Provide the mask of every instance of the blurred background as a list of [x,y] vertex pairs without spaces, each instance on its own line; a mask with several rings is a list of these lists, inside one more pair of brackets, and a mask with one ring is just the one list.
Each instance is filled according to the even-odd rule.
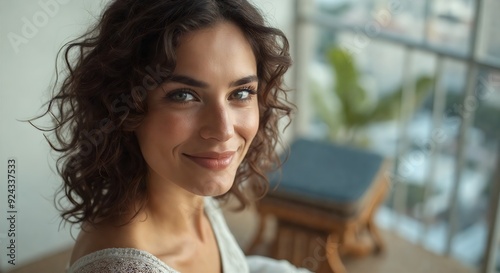
[[500,269],[498,236],[492,236],[499,227],[495,222],[498,204],[498,158],[500,130],[500,22],[497,13],[500,8],[500,2],[487,0],[435,0],[431,1],[377,0],[319,0],[315,1],[297,1],[296,40],[296,81],[297,91],[300,112],[296,130],[297,134],[369,149],[393,159],[392,189],[389,197],[377,216],[379,225],[400,235],[405,239],[434,253],[455,259],[475,270],[494,272]]
[[[52,153],[42,133],[27,123],[22,121],[43,113],[42,105],[48,100],[55,77],[55,66],[56,54],[63,44],[76,37],[90,25],[105,5],[105,1],[55,0],[26,0],[20,1],[0,0],[0,120],[1,128],[0,156],[2,175],[0,183],[0,271],[5,272],[16,269],[71,247],[72,243],[69,226],[62,225],[54,204],[54,195],[61,182],[55,171],[55,159],[57,155]],[[12,158],[16,159],[16,199],[15,208],[17,212],[15,226],[16,254],[15,265],[9,264],[8,250],[10,222],[7,218],[7,197],[8,193],[7,182],[7,160]],[[44,125],[45,120],[41,120],[39,125]]]
[[[500,9],[500,0],[482,0],[253,0],[271,24],[285,31],[291,43],[294,65],[287,75],[287,85],[294,90],[293,98],[299,109],[284,138],[289,140],[299,137],[327,141],[374,151],[392,160],[390,195],[377,213],[376,219],[379,226],[409,243],[401,250],[409,255],[423,248],[439,260],[452,259],[471,272],[500,272],[498,207],[500,116],[500,20],[497,14]],[[54,158],[41,132],[18,120],[30,118],[41,113],[43,103],[47,101],[54,78],[55,58],[60,47],[83,31],[96,20],[107,0],[0,0],[0,119],[2,127],[0,147],[1,169],[7,172],[7,159],[16,157],[18,174],[16,203],[18,212],[16,226],[17,266],[7,264],[7,182],[2,178],[0,187],[0,271],[7,272],[71,248],[72,242],[69,226],[62,225],[53,204],[53,194],[61,182],[54,170]]]

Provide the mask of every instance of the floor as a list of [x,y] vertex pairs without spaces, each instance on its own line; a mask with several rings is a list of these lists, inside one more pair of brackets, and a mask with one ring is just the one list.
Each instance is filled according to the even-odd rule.
[[[408,273],[470,273],[478,271],[466,267],[454,260],[442,256],[436,255],[418,246],[411,243],[389,231],[382,230],[382,235],[386,244],[386,251],[379,255],[371,256],[360,259],[355,259],[343,258],[346,268],[349,273],[399,273],[403,272]],[[235,236],[243,248],[249,245],[255,233],[259,221],[256,213],[253,209],[249,209],[242,212],[236,213],[229,211],[224,211],[228,224],[232,229]],[[265,236],[268,240],[272,239],[273,227],[270,227]]]
[[[383,236],[387,245],[387,251],[380,255],[368,257],[360,259],[345,259],[345,264],[349,273],[399,273],[403,272],[408,273],[427,273],[431,272],[442,273],[470,273],[476,271],[464,267],[456,261],[443,257],[435,255],[421,248],[410,243],[388,231],[383,231]],[[224,212],[229,225],[233,230],[235,236],[244,249],[248,245],[258,224],[258,219],[255,212],[251,209],[239,213],[235,213],[226,211]],[[18,268],[8,273],[52,273],[63,272],[70,254],[70,250],[66,250],[46,257],[35,263]],[[272,226],[266,236],[269,240],[272,236]]]
[[376,256],[367,257],[360,259],[345,260],[346,266],[349,272],[354,273],[370,272],[371,273],[396,273],[400,272],[413,273],[470,273],[478,271],[466,267],[454,260],[441,256],[436,255],[425,250],[391,233],[386,231],[383,236],[387,244],[387,248],[386,252],[380,255]]
[[66,265],[71,253],[71,250],[64,250],[58,253],[54,253],[43,258],[38,261],[31,264],[20,267],[7,272],[10,273],[62,273],[65,271]]

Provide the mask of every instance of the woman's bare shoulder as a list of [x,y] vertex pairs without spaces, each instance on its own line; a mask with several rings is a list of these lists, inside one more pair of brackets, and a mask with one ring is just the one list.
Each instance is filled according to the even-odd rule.
[[101,224],[96,226],[86,225],[83,226],[76,240],[70,261],[70,266],[67,273],[112,273],[117,272],[166,273],[177,272],[141,246],[138,239],[134,234],[137,234],[137,227],[133,224],[118,226],[111,224]]
[[87,255],[101,250],[113,248],[137,248],[141,247],[135,242],[134,236],[132,236],[133,229],[131,227],[123,226],[117,226],[107,223],[103,223],[98,225],[82,224],[82,227],[75,242],[70,260],[70,266],[79,259]]

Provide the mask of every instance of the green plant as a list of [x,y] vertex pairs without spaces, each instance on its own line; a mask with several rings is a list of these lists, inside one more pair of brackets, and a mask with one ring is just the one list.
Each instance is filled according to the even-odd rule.
[[[337,103],[334,107],[324,96],[325,92],[321,92],[318,84],[313,82],[313,101],[317,114],[326,124],[329,128],[329,138],[334,141],[343,142],[360,145],[366,145],[368,140],[357,134],[360,129],[372,123],[386,121],[396,118],[399,114],[400,105],[403,92],[402,86],[384,96],[377,101],[369,96],[367,92],[360,83],[360,74],[356,67],[352,56],[346,51],[336,47],[332,47],[327,54],[327,59],[333,70],[335,81],[334,85],[330,91]],[[415,105],[417,106],[421,104],[430,90],[433,83],[433,78],[423,76],[416,80],[415,93]]]

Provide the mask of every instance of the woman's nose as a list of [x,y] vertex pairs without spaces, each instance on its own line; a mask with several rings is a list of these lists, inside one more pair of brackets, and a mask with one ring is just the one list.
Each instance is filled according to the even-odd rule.
[[204,115],[201,118],[203,119],[202,126],[200,129],[200,134],[202,138],[207,139],[212,139],[223,142],[229,140],[234,134],[234,125],[231,110],[227,104],[219,103],[208,108],[200,114]]

